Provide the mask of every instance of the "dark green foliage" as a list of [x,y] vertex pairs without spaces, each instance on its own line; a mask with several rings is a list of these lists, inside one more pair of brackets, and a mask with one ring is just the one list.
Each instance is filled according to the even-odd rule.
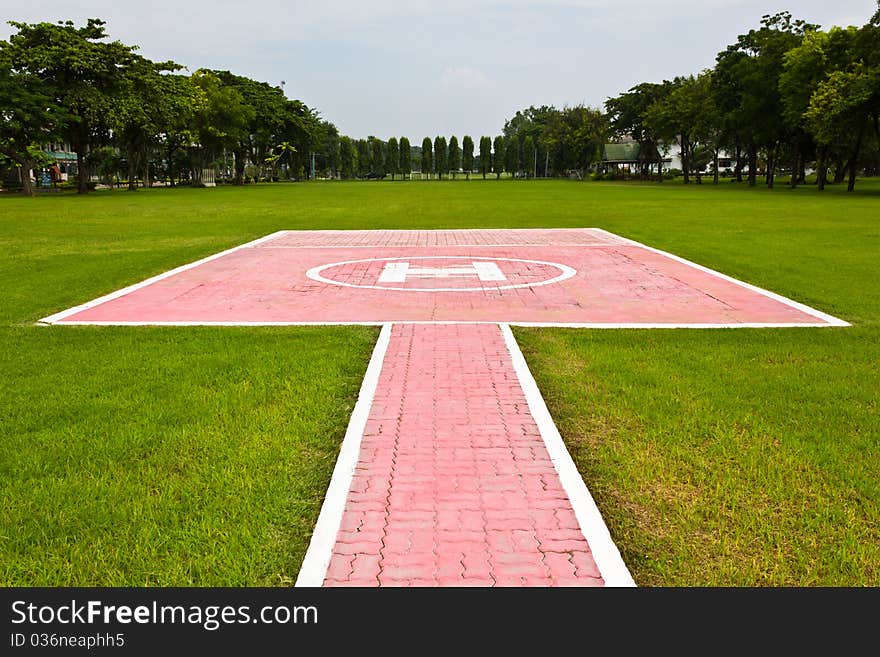
[[526,135],[523,140],[522,151],[522,167],[524,172],[527,177],[533,177],[536,167],[537,156],[535,142],[531,135]]
[[357,147],[353,140],[347,136],[343,136],[340,140],[340,151],[339,155],[340,161],[341,177],[344,179],[350,179],[355,177],[358,171],[357,154]]
[[[55,104],[64,110],[64,119],[53,109],[47,107],[43,114],[48,124],[64,134],[78,155],[79,189],[81,193],[88,192],[86,155],[90,148],[106,142],[130,81],[130,70],[141,58],[134,53],[135,47],[125,45],[118,41],[108,42],[103,20],[89,19],[84,27],[77,28],[72,22],[27,24],[15,22],[9,23],[19,31],[3,44],[5,63],[24,79],[31,94],[41,93],[52,97]],[[32,83],[37,77],[43,84],[39,93]],[[11,103],[7,98],[0,106]]]
[[481,136],[479,144],[479,170],[484,180],[487,174],[491,169],[491,138],[487,136]]
[[501,135],[495,137],[493,144],[492,169],[496,176],[496,179],[499,179],[505,168],[506,152],[506,147],[505,138]]
[[380,140],[374,137],[370,138],[371,159],[372,159],[370,172],[379,176],[384,176],[386,173],[385,152],[384,143]]
[[432,143],[430,137],[425,137],[423,140],[421,150],[421,174],[427,179],[429,178],[433,170]]
[[[667,146],[675,143],[680,147],[685,183],[695,172],[698,183],[708,157],[716,183],[718,179],[718,153],[723,147],[732,156],[735,180],[740,181],[747,171],[749,184],[755,186],[760,171],[767,186],[773,188],[778,172],[785,169],[792,187],[805,182],[807,169],[815,168],[817,188],[823,191],[830,168],[834,170],[834,182],[842,182],[848,175],[848,190],[853,191],[858,170],[875,174],[880,170],[880,24],[876,16],[862,27],[834,28],[822,33],[817,25],[794,19],[788,11],[762,17],[761,27],[746,32],[717,56],[715,68],[695,76],[681,77],[658,84],[641,84],[605,103],[616,137],[631,137],[639,142],[644,159],[642,173],[655,161],[661,140]],[[515,127],[523,123],[523,118],[509,123]]]
[[0,43],[0,110],[5,113],[0,142],[4,154],[26,170],[37,164],[29,153],[38,157],[41,145],[53,140],[67,140],[77,153],[79,192],[88,192],[91,162],[102,167],[102,177],[107,177],[108,158],[87,155],[101,153],[104,146],[119,148],[126,166],[130,189],[137,189],[139,176],[147,186],[154,169],[173,184],[186,168],[190,180],[198,184],[203,168],[220,168],[224,173],[234,160],[234,180],[241,185],[247,163],[256,168],[255,179],[266,163],[275,176],[279,165],[294,175],[308,166],[311,152],[323,157],[323,165],[332,169],[337,167],[338,131],[300,101],[286,99],[282,89],[225,71],[200,69],[190,76],[167,74],[182,68],[173,62],[153,62],[135,53],[137,47],[109,40],[102,20],[91,19],[81,28],[70,22],[28,24],[11,22],[18,32]]
[[511,176],[517,176],[521,170],[521,151],[522,145],[518,138],[514,136],[505,139],[505,148],[504,167]]
[[434,155],[434,169],[438,176],[438,178],[442,180],[444,174],[448,173],[449,168],[448,163],[448,156],[447,143],[445,137],[437,136],[434,141],[433,147]]
[[393,181],[396,174],[400,172],[400,153],[398,141],[395,137],[391,137],[388,141],[386,147],[386,171],[391,174]]
[[461,168],[461,149],[460,149],[457,137],[453,136],[449,139],[448,150],[448,156],[447,160],[448,168],[454,178],[456,174]]
[[367,139],[359,139],[354,143],[356,144],[357,160],[357,175],[361,177],[367,176],[372,170],[372,153],[370,143]]
[[472,172],[474,165],[474,144],[473,139],[468,135],[464,135],[462,142],[462,167],[469,180],[470,173]]
[[410,175],[412,171],[412,148],[409,139],[406,137],[400,137],[400,170],[404,178]]

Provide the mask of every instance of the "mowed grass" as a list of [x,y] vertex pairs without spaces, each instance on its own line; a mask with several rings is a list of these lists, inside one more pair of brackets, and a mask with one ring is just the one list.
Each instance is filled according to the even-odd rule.
[[182,328],[34,327],[36,319],[202,256],[280,229],[551,227],[598,226],[670,251],[851,321],[853,328],[695,331],[589,331],[520,329],[516,332],[548,404],[639,585],[880,585],[880,321],[880,183],[862,180],[858,193],[746,189],[730,184],[694,186],[476,180],[470,182],[322,183],[194,190],[113,191],[83,197],[0,198],[0,334],[2,338],[0,394],[0,582],[9,585],[200,585],[289,584],[299,568],[376,333],[370,328]]

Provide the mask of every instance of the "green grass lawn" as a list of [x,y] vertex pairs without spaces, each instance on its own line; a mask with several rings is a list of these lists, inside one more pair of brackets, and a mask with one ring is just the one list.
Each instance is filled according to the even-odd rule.
[[203,256],[284,228],[603,227],[794,298],[854,323],[853,328],[630,331],[521,329],[516,332],[548,404],[639,585],[880,585],[880,181],[860,181],[858,193],[749,189],[730,184],[697,186],[490,180],[485,182],[319,183],[234,188],[102,192],[87,196],[0,197],[0,333],[5,347],[0,353],[0,585],[270,585],[291,583],[302,559],[376,333],[372,328],[207,328],[35,327],[38,318]]

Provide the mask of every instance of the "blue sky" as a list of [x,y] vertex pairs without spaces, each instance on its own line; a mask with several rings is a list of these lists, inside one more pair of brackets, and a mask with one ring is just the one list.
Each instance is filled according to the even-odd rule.
[[[105,19],[112,37],[141,46],[141,52],[152,59],[172,59],[194,70],[201,67],[225,69],[279,86],[284,79],[287,96],[302,99],[350,136],[407,136],[417,144],[425,135],[495,135],[516,110],[534,104],[586,104],[595,106],[641,81],[655,81],[712,67],[716,53],[735,40],[736,35],[758,25],[762,15],[788,9],[796,16],[824,26],[862,24],[876,11],[876,0],[804,0],[781,2],[774,0],[416,0],[334,0],[252,1],[152,0],[148,2],[76,0],[30,0],[4,10],[5,19],[31,22],[98,17]],[[0,37],[7,38],[12,29],[3,24]]]

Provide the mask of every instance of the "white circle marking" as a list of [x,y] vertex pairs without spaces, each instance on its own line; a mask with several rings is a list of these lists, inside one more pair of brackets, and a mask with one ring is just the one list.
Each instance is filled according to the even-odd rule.
[[[495,257],[463,256],[442,256],[412,256],[364,259],[336,262],[314,267],[306,272],[307,277],[316,281],[339,286],[370,289],[415,292],[460,292],[498,290],[538,287],[564,281],[576,275],[577,271],[569,266],[553,262],[533,260]],[[369,262],[382,262],[402,260],[435,260],[438,259],[503,261],[527,263],[550,266],[559,269],[562,273],[554,278],[532,283],[526,283],[496,286],[457,288],[415,288],[372,285],[361,285],[342,282],[327,278],[320,274],[325,270],[337,266]]]

